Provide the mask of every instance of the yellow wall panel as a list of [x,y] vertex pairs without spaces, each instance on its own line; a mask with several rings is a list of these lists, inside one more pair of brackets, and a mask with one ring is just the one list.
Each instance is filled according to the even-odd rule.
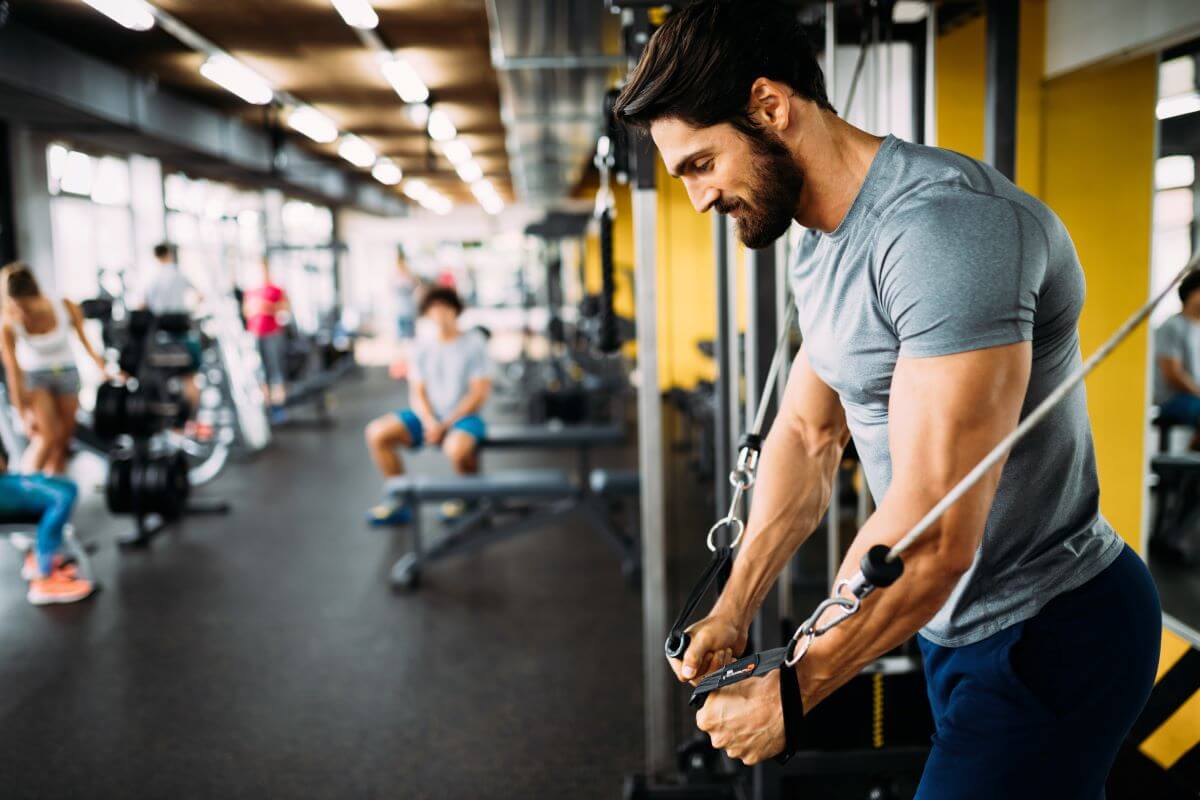
[[1045,0],[1022,0],[1020,12],[1020,30],[1018,76],[1017,143],[1015,182],[1019,187],[1036,196],[1041,190],[1042,127],[1042,79],[1045,61],[1045,30],[1046,8]]
[[938,38],[935,55],[937,145],[979,159],[983,159],[984,145],[985,56],[985,26],[981,16]]
[[711,217],[695,211],[681,182],[670,177],[660,159],[657,163],[658,197],[657,245],[659,364],[660,382],[663,387],[693,387],[699,379],[713,380],[716,365],[697,350],[698,341],[713,338],[715,331],[715,267]]

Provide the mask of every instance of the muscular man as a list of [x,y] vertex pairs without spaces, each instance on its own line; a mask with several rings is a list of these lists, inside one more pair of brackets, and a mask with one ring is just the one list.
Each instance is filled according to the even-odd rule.
[[[672,668],[690,682],[744,649],[751,619],[784,565],[819,523],[843,447],[853,437],[878,506],[850,547],[839,577],[851,576],[868,547],[893,544],[1081,361],[1077,324],[1084,297],[1084,275],[1067,232],[1055,213],[993,169],[960,154],[870,135],[839,118],[826,93],[822,72],[791,10],[760,0],[700,0],[678,11],[658,30],[615,105],[624,122],[649,131],[671,175],[682,180],[696,211],[730,214],[744,245],[764,248],[786,232],[793,220],[822,234],[814,253],[791,270],[805,345],[792,366],[781,411],[764,444],[751,518],[728,584],[708,617],[691,627],[691,647]],[[1099,488],[1084,389],[1080,387],[905,555],[905,575],[893,586],[870,595],[853,618],[818,640],[794,670],[805,710],[813,708],[869,663],[919,632],[936,732],[918,798],[1100,798],[1112,760],[1153,686],[1161,627],[1160,606],[1147,570],[1099,513]],[[774,756],[785,746],[780,677],[774,674],[730,686],[710,696],[696,719],[716,746],[749,764]]]
[[1154,339],[1156,367],[1154,398],[1163,418],[1168,421],[1197,428],[1191,443],[1192,450],[1200,446],[1200,273],[1192,273],[1183,280],[1178,291],[1182,306],[1181,312],[1169,318],[1156,330]]

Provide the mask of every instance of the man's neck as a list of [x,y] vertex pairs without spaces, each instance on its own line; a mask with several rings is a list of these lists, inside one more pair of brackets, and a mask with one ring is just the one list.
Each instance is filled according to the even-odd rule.
[[453,341],[459,337],[459,332],[456,327],[453,329],[444,329],[439,332],[439,340],[443,342],[448,342]]
[[830,112],[821,112],[805,134],[803,140],[792,143],[791,150],[800,163],[805,179],[795,220],[803,226],[826,232],[834,231],[847,215],[862,187],[883,139],[856,128]]
[[1184,307],[1181,311],[1181,315],[1192,322],[1200,323],[1200,308],[1192,308]]

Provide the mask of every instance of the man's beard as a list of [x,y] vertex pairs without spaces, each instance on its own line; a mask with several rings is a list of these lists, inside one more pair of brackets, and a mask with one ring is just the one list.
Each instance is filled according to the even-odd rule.
[[795,215],[804,181],[803,174],[784,144],[770,131],[743,131],[751,146],[752,172],[749,191],[754,206],[742,201],[720,202],[715,206],[718,212],[725,214],[737,211],[736,232],[743,244],[752,249],[760,249],[768,246],[787,232]]

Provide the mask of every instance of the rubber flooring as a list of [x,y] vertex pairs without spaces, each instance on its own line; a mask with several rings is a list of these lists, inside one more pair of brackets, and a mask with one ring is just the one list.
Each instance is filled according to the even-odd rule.
[[[147,550],[119,551],[114,536],[126,522],[108,518],[95,496],[85,501],[76,518],[81,536],[98,548],[94,560],[103,591],[82,605],[37,609],[25,603],[17,552],[0,544],[0,633],[0,798],[608,798],[620,796],[622,776],[643,763],[639,594],[625,585],[609,547],[581,523],[548,528],[430,568],[417,594],[393,595],[386,581],[389,566],[408,546],[402,533],[371,530],[362,521],[364,509],[377,500],[380,485],[362,445],[361,429],[368,419],[397,405],[403,393],[378,373],[338,390],[335,428],[285,431],[252,461],[232,465],[199,495],[233,503],[229,517],[194,517],[156,539]],[[534,454],[488,454],[487,467],[545,465]],[[416,468],[444,469],[435,456],[421,455]]]

